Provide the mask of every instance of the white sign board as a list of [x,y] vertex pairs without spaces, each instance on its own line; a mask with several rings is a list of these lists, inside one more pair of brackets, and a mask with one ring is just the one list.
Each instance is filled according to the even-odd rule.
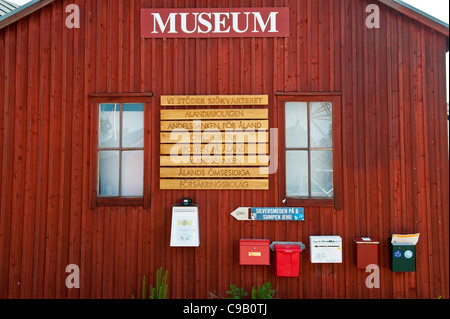
[[170,246],[173,247],[199,247],[199,232],[198,211],[198,207],[194,206],[173,206],[172,213],[171,237]]
[[311,263],[342,263],[342,238],[339,236],[310,236],[310,253]]

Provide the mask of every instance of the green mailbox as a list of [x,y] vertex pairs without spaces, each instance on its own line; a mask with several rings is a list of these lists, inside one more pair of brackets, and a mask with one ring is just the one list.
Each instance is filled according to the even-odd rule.
[[416,235],[394,235],[389,241],[390,267],[393,272],[415,272],[416,258],[416,246],[418,239],[418,234]]

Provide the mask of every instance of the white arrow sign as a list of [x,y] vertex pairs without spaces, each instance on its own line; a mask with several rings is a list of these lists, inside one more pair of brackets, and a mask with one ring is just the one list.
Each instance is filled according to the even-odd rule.
[[239,207],[230,214],[236,219],[240,221],[248,221],[250,220],[249,215],[249,210],[252,208],[248,207]]

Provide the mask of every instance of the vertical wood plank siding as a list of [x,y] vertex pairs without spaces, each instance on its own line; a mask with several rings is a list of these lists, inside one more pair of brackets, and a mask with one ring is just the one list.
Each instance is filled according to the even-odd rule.
[[[0,298],[130,298],[133,293],[140,297],[142,275],[153,278],[160,265],[169,271],[170,298],[208,298],[212,293],[223,297],[231,283],[250,291],[252,286],[272,282],[279,298],[422,298],[449,297],[449,183],[445,80],[446,40],[444,36],[380,4],[381,29],[367,29],[365,7],[372,2],[361,0],[232,0],[218,2],[221,7],[290,6],[292,36],[288,38],[210,39],[140,39],[140,9],[146,7],[215,7],[217,2],[208,0],[101,0],[61,0],[47,6],[0,31]],[[270,127],[280,127],[276,92],[342,92],[342,117],[343,209],[337,211],[329,207],[305,207],[305,222],[238,222],[228,214],[240,206],[280,206],[282,199],[278,174],[270,175],[270,191],[159,191],[159,95],[228,94],[270,94]],[[154,92],[150,106],[151,152],[145,163],[151,168],[151,207],[100,207],[89,210],[90,150],[93,129],[90,125],[92,113],[88,93]],[[275,276],[274,267],[239,267],[238,244],[240,238],[266,238],[279,241],[301,241],[308,244],[310,235],[340,235],[343,239],[343,264],[310,264],[308,249],[301,254],[300,277],[287,279]],[[200,207],[200,248],[169,248],[171,206],[185,196],[192,197]],[[352,237],[366,235],[380,238],[381,289],[365,288],[366,273],[354,267]],[[394,273],[389,270],[388,237],[393,233],[417,233],[421,233],[417,251],[417,271],[413,273]],[[81,289],[68,290],[65,286],[67,264],[78,264],[81,271]],[[67,29],[65,7],[72,2],[80,6],[81,29]]]

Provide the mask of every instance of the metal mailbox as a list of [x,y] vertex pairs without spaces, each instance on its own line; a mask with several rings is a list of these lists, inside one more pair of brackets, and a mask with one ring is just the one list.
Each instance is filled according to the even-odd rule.
[[367,266],[373,264],[378,265],[378,254],[379,242],[373,238],[367,237],[354,237],[355,262],[357,269],[366,269]]
[[390,243],[390,262],[391,270],[395,272],[415,272],[415,245],[397,245]]
[[419,238],[419,233],[414,235],[393,235],[393,237],[389,239],[389,247],[390,263],[390,267],[393,272],[415,272],[416,256],[416,245]]
[[276,275],[282,277],[299,277],[299,261],[301,249],[300,245],[290,245],[276,244],[274,246],[276,254]]
[[342,263],[342,238],[339,236],[310,236],[310,251],[311,263]]
[[254,240],[252,239],[240,239],[240,265],[270,265],[270,241],[265,239]]

